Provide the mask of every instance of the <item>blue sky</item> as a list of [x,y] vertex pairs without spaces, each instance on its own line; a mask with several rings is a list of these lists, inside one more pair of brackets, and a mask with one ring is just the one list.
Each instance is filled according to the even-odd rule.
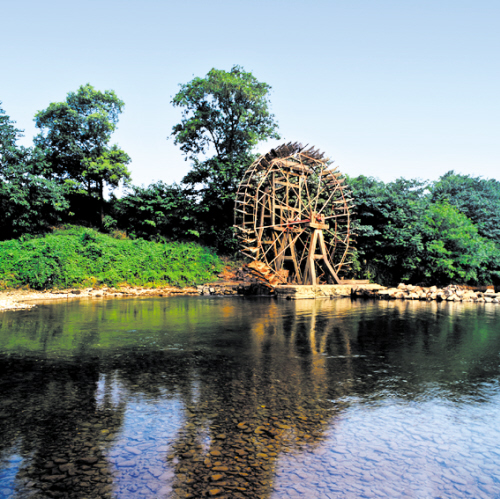
[[261,153],[284,141],[297,141],[321,148],[347,175],[369,175],[388,181],[398,177],[435,179],[450,170],[500,180],[500,0],[393,0],[269,1],[145,0],[63,0],[1,0],[2,36],[0,95],[3,110],[25,131],[24,144],[29,145],[36,132],[32,116],[51,102],[63,101],[67,93],[88,82],[100,90],[113,89],[126,105],[113,141],[130,154],[133,184],[148,184],[154,181],[179,182],[190,168],[179,150],[168,137],[181,114],[170,103],[180,84],[207,73],[212,67],[228,70],[237,63],[271,86],[271,108],[279,124],[283,140],[263,143],[257,148]]

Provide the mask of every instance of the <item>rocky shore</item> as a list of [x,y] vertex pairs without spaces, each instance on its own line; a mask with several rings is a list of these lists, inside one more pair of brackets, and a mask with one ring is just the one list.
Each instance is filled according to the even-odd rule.
[[105,287],[101,288],[35,291],[31,290],[13,290],[0,292],[0,311],[5,310],[18,310],[31,308],[35,306],[34,302],[81,298],[88,298],[97,299],[117,297],[165,296],[186,295],[196,295],[200,294],[198,288],[194,287],[187,287],[183,288],[173,287],[149,288],[139,287],[132,287],[126,286],[119,289]]
[[400,284],[395,288],[380,287],[379,289],[368,289],[364,287],[353,288],[351,296],[358,297],[365,297],[381,299],[392,299],[438,301],[461,302],[494,303],[500,303],[500,293],[496,293],[493,286],[487,286],[480,288],[472,288],[467,286],[451,285],[443,288],[439,288],[435,286],[429,287],[424,287],[404,284]]
[[96,288],[42,291],[24,290],[0,291],[0,311],[29,309],[44,301],[78,299],[103,299],[108,298],[131,297],[197,295],[214,295],[218,296],[239,295],[259,295],[276,296],[289,299],[351,297],[362,298],[463,302],[492,303],[500,304],[500,292],[496,293],[493,286],[478,288],[456,285],[451,285],[443,288],[418,286],[401,284],[394,288],[389,288],[374,284],[351,285],[339,286],[334,285],[314,286],[270,286],[269,283],[256,281],[248,282],[222,281],[201,286],[180,288],[176,287],[146,288],[140,287],[123,287],[119,289],[109,288]]

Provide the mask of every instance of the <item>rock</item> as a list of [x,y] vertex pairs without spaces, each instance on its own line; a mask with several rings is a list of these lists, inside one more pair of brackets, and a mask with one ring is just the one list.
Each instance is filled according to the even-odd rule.
[[41,477],[42,482],[43,481],[52,482],[56,482],[66,478],[66,475],[62,474],[60,475],[45,475]]
[[98,462],[98,458],[94,456],[86,456],[88,457],[83,457],[78,459],[79,462],[90,465],[90,464],[94,464]]
[[226,472],[230,470],[229,469],[227,466],[215,466],[211,469],[214,471]]

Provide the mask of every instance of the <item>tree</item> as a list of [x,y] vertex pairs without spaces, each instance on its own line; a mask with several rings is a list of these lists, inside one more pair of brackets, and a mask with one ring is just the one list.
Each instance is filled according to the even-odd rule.
[[131,177],[126,165],[130,162],[129,156],[115,145],[109,146],[112,133],[116,130],[119,116],[125,105],[112,90],[96,91],[90,84],[82,85],[76,92],[69,92],[65,102],[51,103],[47,109],[38,112],[35,116],[35,124],[42,131],[35,139],[35,144],[41,149],[45,151],[50,167],[42,173],[49,178],[68,183],[75,188],[85,190],[88,196],[96,197],[100,200],[101,221],[104,214],[104,184],[111,189],[116,188],[121,181],[128,182]]
[[22,131],[14,127],[16,122],[10,119],[10,118],[0,106],[0,176],[8,164],[16,161],[15,157],[18,151],[16,144],[17,139],[22,136]]
[[480,235],[494,241],[500,250],[500,182],[493,179],[485,179],[468,175],[462,175],[450,170],[431,186],[431,198],[433,202],[447,202],[455,207],[475,224]]
[[426,278],[437,284],[453,282],[478,283],[490,283],[500,277],[498,265],[500,261],[500,251],[492,241],[480,236],[474,223],[455,207],[446,203],[431,203],[425,213],[424,217],[423,236],[425,247],[423,258]]
[[392,284],[402,280],[407,281],[418,279],[422,269],[421,261],[423,248],[422,233],[423,214],[429,204],[425,194],[426,183],[418,180],[409,180],[401,178],[387,184],[371,177],[361,176],[347,180],[353,191],[353,196],[357,211],[357,226],[354,230],[358,235],[358,258],[365,277],[370,277],[381,283]]
[[197,222],[193,215],[193,201],[187,193],[186,189],[176,184],[168,185],[160,181],[147,187],[132,186],[127,194],[115,202],[115,214],[119,227],[125,229],[130,236],[152,239],[160,237],[176,240],[198,239]]
[[10,179],[6,181],[0,181],[0,211],[3,215],[0,219],[0,239],[8,239],[20,236],[24,234],[34,234],[46,232],[50,227],[60,223],[62,214],[69,208],[64,187],[55,182],[30,172],[30,166],[26,164],[11,165],[8,172]]
[[435,201],[427,183],[417,180],[400,179],[386,184],[376,179],[360,176],[349,180],[358,213],[358,253],[363,276],[374,278],[377,282],[392,285],[402,281],[431,284],[466,283],[496,283],[500,278],[500,251],[491,240],[481,236],[479,229],[469,218],[456,207],[446,202]]
[[173,127],[172,134],[175,143],[180,146],[187,159],[193,160],[192,170],[183,178],[183,183],[192,189],[192,194],[199,202],[197,213],[204,235],[211,242],[228,249],[228,241],[232,240],[232,207],[236,190],[243,171],[256,158],[252,151],[258,142],[270,138],[279,138],[277,131],[278,126],[269,110],[269,102],[268,95],[271,87],[267,84],[259,81],[249,72],[245,72],[241,66],[234,66],[229,72],[213,69],[203,78],[198,77],[187,83],[180,85],[180,91],[172,98],[172,104],[183,109],[181,122]]
[[27,233],[34,234],[46,231],[48,227],[59,222],[62,214],[68,207],[64,190],[59,185],[36,174],[36,172],[43,169],[45,158],[37,148],[18,147],[17,141],[22,132],[14,127],[15,122],[0,108],[0,214],[0,239],[7,239],[20,236]]

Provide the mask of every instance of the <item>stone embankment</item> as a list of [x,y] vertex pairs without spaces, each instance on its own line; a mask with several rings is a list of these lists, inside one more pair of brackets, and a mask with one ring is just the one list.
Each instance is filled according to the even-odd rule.
[[471,288],[466,286],[452,285],[443,288],[439,288],[435,286],[429,287],[424,287],[404,284],[400,284],[395,288],[380,287],[379,289],[368,289],[365,287],[353,288],[352,292],[352,296],[359,297],[365,297],[381,299],[391,299],[439,301],[460,302],[495,303],[500,303],[500,293],[495,293],[493,286],[487,287],[484,289]]

